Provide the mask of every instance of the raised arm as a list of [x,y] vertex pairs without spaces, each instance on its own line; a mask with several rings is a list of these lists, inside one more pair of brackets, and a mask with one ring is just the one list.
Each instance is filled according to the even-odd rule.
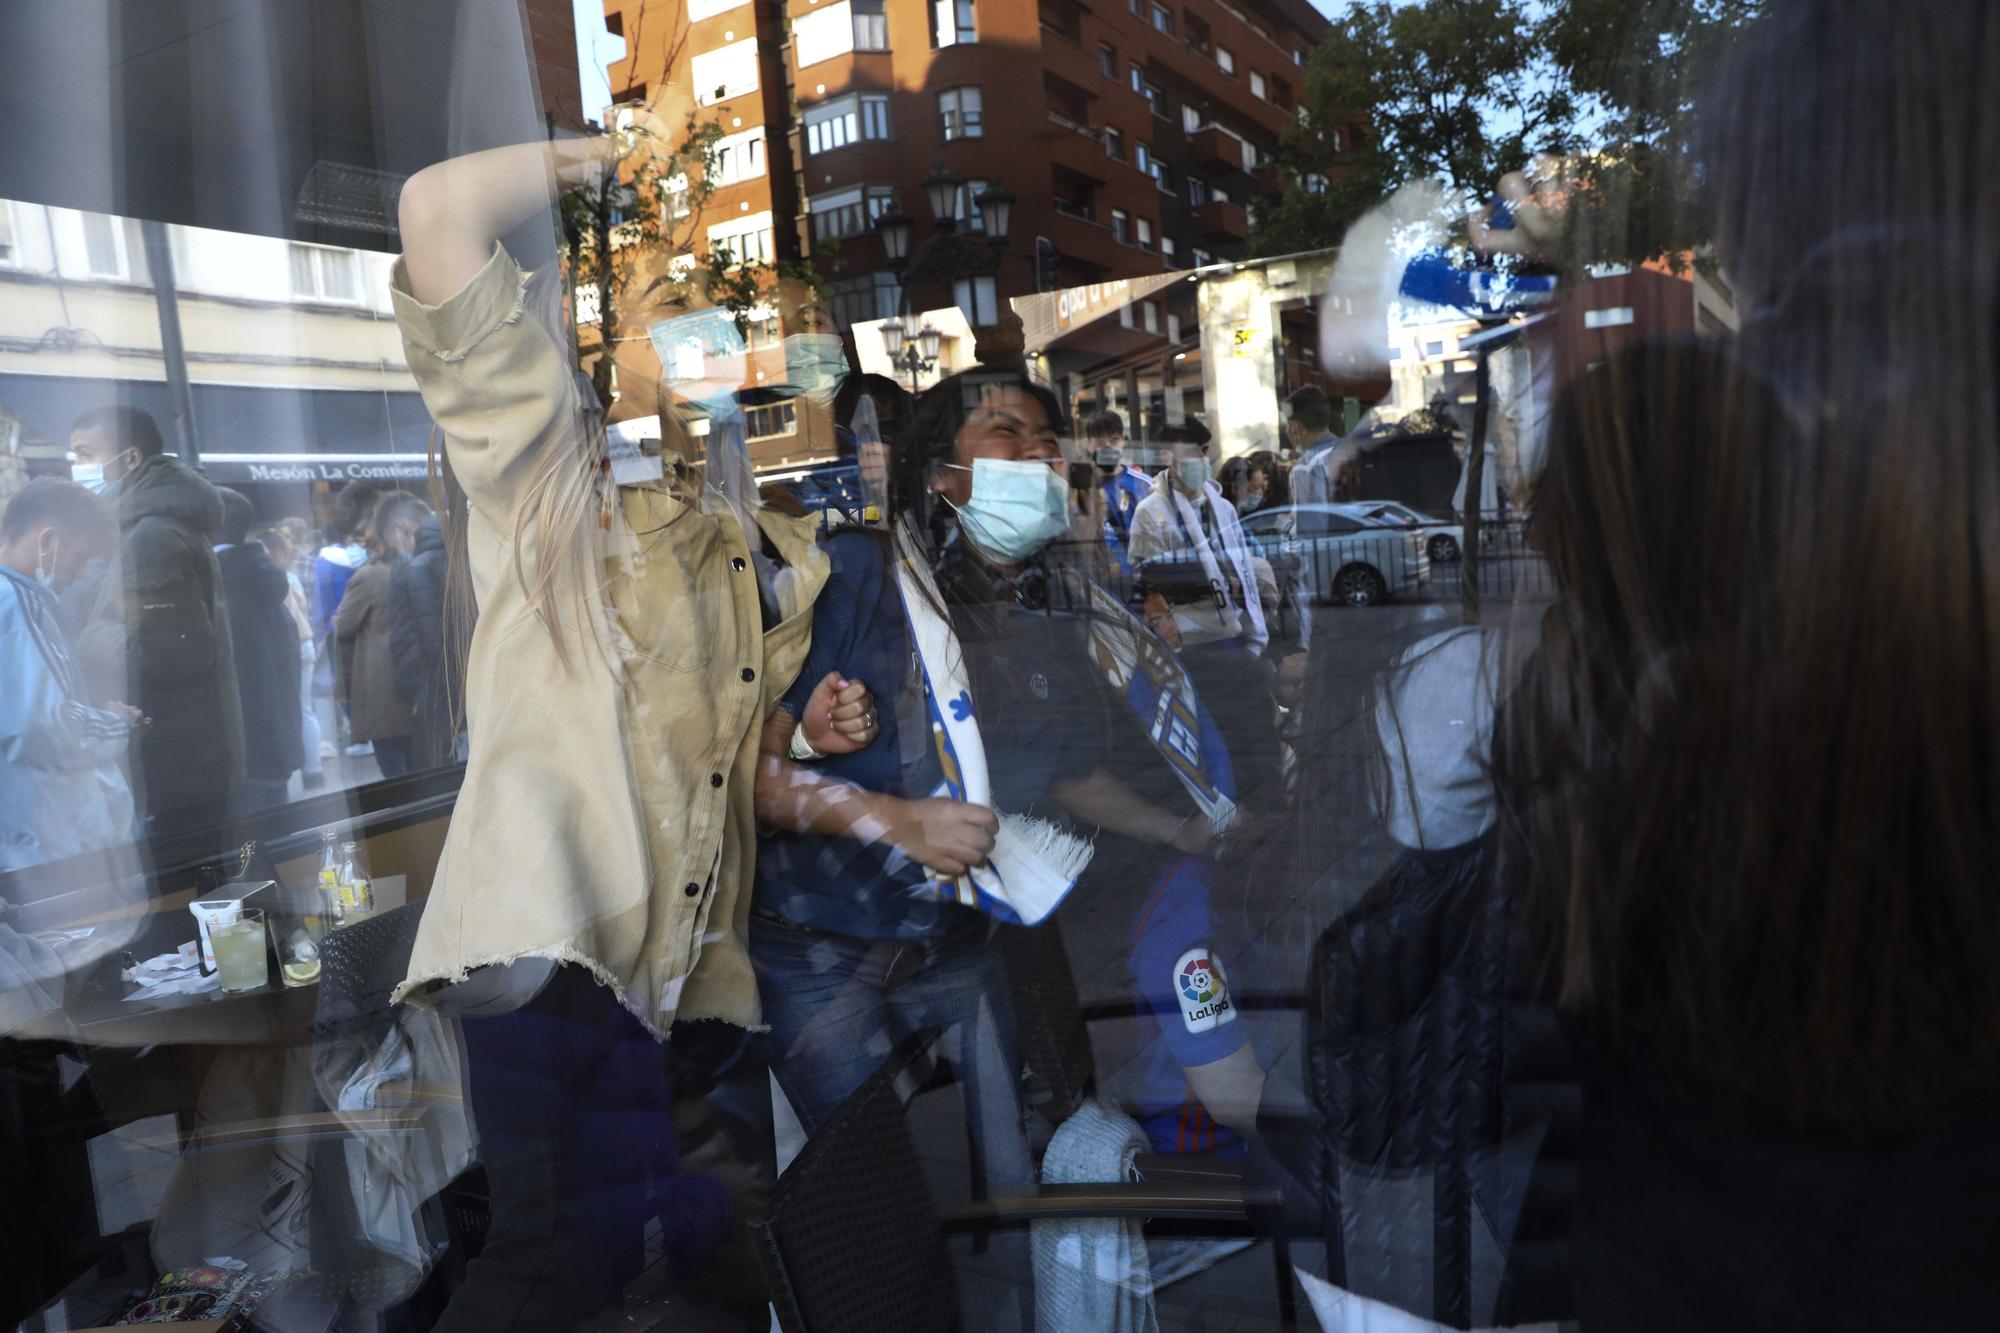
[[536,212],[552,207],[562,190],[596,179],[614,163],[617,151],[611,138],[595,137],[494,148],[437,163],[415,174],[404,184],[399,205],[399,221],[410,294],[425,305],[440,305],[466,285],[490,259],[497,240]]

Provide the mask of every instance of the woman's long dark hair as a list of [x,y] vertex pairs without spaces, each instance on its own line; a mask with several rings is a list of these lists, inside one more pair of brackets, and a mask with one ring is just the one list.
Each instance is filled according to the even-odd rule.
[[1803,1123],[1907,1124],[1968,1083],[2000,1075],[2000,378],[2000,113],[1990,79],[2000,64],[2000,11],[1980,1],[1830,0],[1776,5],[1707,98],[1702,160],[1719,254],[1746,316],[1734,344],[1645,346],[1572,380],[1554,418],[1545,470],[1532,494],[1537,530],[1562,592],[1506,713],[1497,765],[1508,861],[1524,878],[1569,1007],[1610,1043],[1645,1046],[1698,1080]]

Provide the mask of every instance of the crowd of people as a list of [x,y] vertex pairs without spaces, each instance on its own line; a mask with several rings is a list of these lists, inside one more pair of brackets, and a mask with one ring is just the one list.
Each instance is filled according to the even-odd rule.
[[[8,804],[5,863],[11,869],[163,834],[218,833],[230,821],[325,786],[328,759],[358,761],[370,754],[383,778],[457,761],[459,732],[451,714],[441,643],[443,572],[437,523],[421,496],[357,483],[340,492],[316,550],[308,519],[261,513],[245,493],[213,483],[168,450],[158,424],[142,409],[114,405],[81,414],[70,435],[71,479],[36,478],[7,502],[4,523],[20,542],[12,652],[29,687],[15,696],[26,732],[47,741],[9,751],[0,767],[19,791],[54,793],[81,767],[116,796],[102,815],[87,815],[51,798]],[[74,727],[90,718],[88,743]]]
[[[349,487],[320,534],[199,477],[130,409],[86,413],[73,432],[74,481],[35,481],[0,516],[0,651],[16,671],[1,771],[8,865],[275,802],[341,745],[369,746],[384,778],[463,758],[463,782],[386,1022],[443,1025],[487,1184],[485,1243],[440,1302],[437,1330],[562,1329],[619,1306],[656,1238],[694,1322],[765,1329],[772,1291],[731,1263],[765,1213],[788,1138],[812,1145],[897,1054],[920,1044],[957,1090],[973,1193],[1000,1198],[1052,1181],[1127,1181],[1142,1154],[1233,1162],[1276,1194],[1300,1285],[1332,1327],[1642,1329],[1983,1327],[1991,1323],[2000,1048],[2000,721],[2000,405],[1987,382],[2000,359],[2000,133],[1983,83],[2000,64],[2000,23],[1984,4],[1832,0],[1771,5],[1707,93],[1701,176],[1716,252],[1748,315],[1729,337],[1639,339],[1602,361],[1556,349],[1554,410],[1522,467],[1554,593],[1459,625],[1419,619],[1357,690],[1348,617],[1314,617],[1245,534],[1244,520],[1342,500],[1352,459],[1321,387],[1289,394],[1285,451],[1221,459],[1199,419],[1147,422],[1148,471],[1117,410],[1079,421],[1018,355],[993,354],[916,395],[854,373],[809,301],[785,310],[789,387],[832,408],[861,475],[861,503],[827,516],[753,484],[742,411],[759,403],[727,314],[686,278],[652,334],[666,367],[659,438],[614,450],[577,364],[560,269],[522,270],[506,239],[617,164],[619,144],[590,138],[493,148],[426,167],[403,186],[392,300],[409,367],[445,443],[435,499]],[[1146,1238],[1133,1224],[1069,1220],[952,1253],[965,1328],[1152,1328]],[[1056,957],[1079,919],[1113,942],[1137,1035],[1128,1078],[1070,1089],[1049,1065],[1047,1004],[1020,959]],[[1468,254],[1553,264],[1580,191],[1541,170],[1507,175],[1468,225]],[[1307,961],[1293,1029],[1244,1000],[1277,955]],[[1332,840],[1360,824],[1383,853],[1360,878]],[[408,1179],[387,1150],[352,1169]],[[395,1081],[423,1082],[420,1042]]]

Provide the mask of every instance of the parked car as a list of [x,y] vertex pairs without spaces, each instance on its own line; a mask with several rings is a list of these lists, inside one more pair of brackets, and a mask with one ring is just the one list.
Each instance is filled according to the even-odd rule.
[[1366,607],[1391,597],[1419,594],[1430,584],[1431,558],[1423,536],[1397,522],[1371,515],[1371,504],[1313,503],[1259,510],[1242,521],[1247,538],[1268,558],[1296,558],[1304,585],[1319,601]]
[[[1422,536],[1427,554],[1434,563],[1451,563],[1460,560],[1463,521],[1426,514],[1396,501],[1363,501],[1353,503],[1352,507],[1365,513],[1369,518],[1401,527]],[[1483,552],[1490,544],[1490,536],[1480,544]]]

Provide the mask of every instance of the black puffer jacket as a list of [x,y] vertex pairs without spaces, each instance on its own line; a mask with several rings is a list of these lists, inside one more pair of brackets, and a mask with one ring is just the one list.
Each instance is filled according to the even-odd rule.
[[447,660],[444,605],[448,557],[439,521],[434,515],[418,529],[414,553],[394,569],[390,593],[391,642],[397,689],[412,710],[408,761],[413,772],[456,762],[456,728],[453,722]]
[[1575,1074],[1553,1011],[1525,980],[1517,905],[1493,872],[1491,835],[1457,849],[1403,852],[1357,905],[1321,933],[1312,961],[1306,1043],[1308,1091],[1317,1114],[1299,1181],[1315,1209],[1328,1247],[1329,1277],[1338,1285],[1459,1329],[1573,1318],[1567,1245],[1579,1103]]
[[130,691],[126,699],[153,720],[140,742],[137,770],[147,813],[156,817],[191,806],[218,806],[241,771],[242,733],[235,665],[213,546],[222,526],[223,504],[218,490],[174,455],[160,454],[146,460],[125,479],[118,501],[122,537],[121,562],[126,661]]
[[266,782],[283,781],[303,765],[299,630],[285,604],[290,585],[285,574],[260,545],[244,541],[216,553],[227,608],[243,717],[245,777]]

